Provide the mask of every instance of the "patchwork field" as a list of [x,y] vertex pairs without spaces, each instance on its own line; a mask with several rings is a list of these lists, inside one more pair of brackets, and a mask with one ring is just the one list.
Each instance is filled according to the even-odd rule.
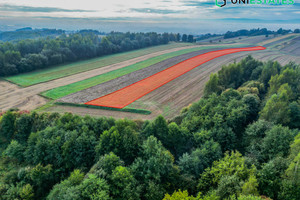
[[[201,98],[205,83],[208,79],[210,74],[219,70],[222,65],[237,61],[250,54],[254,57],[263,61],[270,60],[276,60],[284,65],[291,61],[293,61],[300,64],[300,34],[291,34],[287,35],[274,37],[270,35],[268,38],[264,36],[233,38],[223,40],[209,44],[200,44],[199,46],[183,44],[173,44],[150,48],[114,55],[115,57],[106,56],[101,58],[94,59],[56,67],[22,75],[6,78],[11,81],[23,86],[31,85],[30,86],[22,88],[4,80],[0,81],[0,110],[5,110],[16,107],[31,110],[39,107],[37,111],[42,112],[71,112],[83,115],[89,114],[95,116],[109,116],[120,118],[152,119],[159,114],[161,114],[168,118],[172,118],[184,107]],[[40,96],[41,93],[49,98],[55,99],[59,99],[60,102],[82,104],[97,98],[108,94],[147,78],[191,57],[196,56],[207,51],[212,50],[234,47],[239,47],[256,46],[262,44],[268,48],[264,51],[240,52],[216,58],[205,63],[189,71],[138,99],[125,107],[126,110],[117,111],[97,109],[90,107],[78,107],[67,105],[59,105]]]
[[165,54],[148,59],[125,67],[119,68],[110,71],[97,76],[94,76],[90,78],[67,85],[50,90],[42,93],[42,95],[48,98],[53,99],[57,99],[65,96],[91,87],[100,84],[117,78],[128,74],[135,71],[140,70],[165,60],[171,58],[192,52],[194,52],[205,49],[209,49],[219,47],[217,48],[234,47],[240,46],[240,44],[237,45],[228,45],[224,46],[220,45],[216,46],[204,46],[185,49]]
[[[41,106],[34,101],[28,101],[28,99],[35,95],[42,93],[51,89],[63,86],[82,81],[83,80],[103,74],[135,64],[146,60],[155,57],[165,54],[178,51],[185,49],[192,49],[198,46],[192,45],[187,45],[189,46],[172,48],[167,50],[160,51],[128,60],[118,63],[111,65],[109,65],[99,68],[72,75],[37,84],[27,87],[22,88],[17,86],[17,89],[10,91],[5,91],[0,97],[1,106],[0,104],[0,110],[6,110],[17,107],[20,108],[24,108],[17,105],[20,105],[26,104],[26,107],[31,107],[29,108],[33,109]],[[204,45],[200,48],[207,48],[205,47],[215,48],[217,45]],[[33,72],[33,78],[39,79],[40,74],[34,74],[38,72]],[[11,84],[10,82],[6,84]],[[122,54],[119,55],[122,56]],[[46,101],[46,99],[43,100]]]

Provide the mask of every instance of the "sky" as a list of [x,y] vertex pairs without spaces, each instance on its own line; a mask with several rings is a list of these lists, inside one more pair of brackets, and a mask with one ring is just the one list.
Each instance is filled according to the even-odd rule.
[[113,30],[120,31],[146,31],[199,33],[199,34],[211,32],[216,33],[226,32],[228,30],[237,30],[243,28],[258,28],[265,27],[273,30],[281,27],[291,29],[300,28],[300,2],[295,1],[295,5],[232,5],[228,4],[224,7],[220,8],[215,5],[215,0],[0,0],[0,30],[13,30],[18,28],[30,26],[34,28],[59,28],[69,30],[74,30],[90,28],[108,32]]

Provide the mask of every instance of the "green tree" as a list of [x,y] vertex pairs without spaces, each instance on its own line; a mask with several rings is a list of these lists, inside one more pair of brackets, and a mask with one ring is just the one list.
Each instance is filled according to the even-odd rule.
[[262,198],[258,196],[249,195],[245,196],[247,195],[241,195],[236,199],[239,200],[264,200]]
[[165,139],[163,143],[164,147],[166,147],[166,149],[170,150],[173,156],[174,154],[175,159],[178,159],[183,153],[188,151],[191,147],[192,149],[191,139],[192,141],[192,136],[186,128],[179,127],[175,122],[171,123],[167,126],[168,131],[165,137],[164,136]]
[[299,96],[300,90],[300,86],[299,88],[300,82],[299,78],[300,74],[300,69],[296,70],[289,68],[287,68],[279,74],[277,74],[270,79],[269,83],[270,87],[268,92],[268,96],[270,96],[279,92],[279,90],[284,84],[288,84],[291,90],[290,100],[291,99],[296,100]]
[[84,179],[78,189],[81,193],[81,195],[82,199],[91,200],[108,200],[110,199],[109,194],[109,186],[105,180],[100,178],[97,178],[97,176],[89,173],[88,178]]
[[111,193],[113,198],[118,200],[127,199],[132,199],[132,200],[136,199],[140,199],[139,196],[139,192],[135,185],[136,181],[131,173],[128,168],[122,166],[118,166],[113,170],[111,178]]
[[287,165],[286,160],[280,157],[277,157],[267,163],[263,165],[262,169],[258,171],[259,190],[261,194],[265,195],[273,199],[278,199],[278,193],[279,195],[282,180],[281,177],[286,169]]
[[289,147],[294,138],[295,134],[295,132],[286,127],[282,127],[281,125],[277,126],[274,126],[273,128],[266,132],[266,137],[263,138],[262,143],[262,147],[261,145],[262,150],[261,152],[265,160],[269,160],[278,156],[286,157],[288,155],[289,151]]
[[248,168],[245,163],[245,160],[239,152],[232,152],[231,154],[227,153],[226,152],[225,157],[218,161],[214,162],[212,167],[207,169],[201,174],[201,178],[200,178],[198,187],[200,191],[206,192],[213,188],[217,188],[219,184],[222,177],[225,176],[229,176],[229,177],[234,175],[241,181],[246,181],[249,177],[251,173],[254,173],[255,169],[256,168]]
[[132,122],[119,120],[119,121],[116,122],[116,126],[112,127],[109,131],[104,131],[102,135],[100,137],[98,145],[96,147],[96,152],[98,157],[107,153],[112,152],[119,156],[123,160],[124,160],[126,164],[131,164],[137,155],[139,151],[140,142],[139,135],[136,131],[136,126],[137,125]]
[[217,74],[212,73],[210,76],[210,78],[208,82],[206,83],[204,91],[204,97],[207,97],[213,93],[220,94],[222,90],[221,86],[219,84],[219,79]]
[[22,200],[33,200],[34,198],[34,192],[33,187],[29,184],[25,184],[27,185],[23,186],[21,192],[20,191],[20,196]]
[[194,41],[194,36],[192,35],[188,35],[187,41],[191,43],[195,42]]
[[113,153],[112,152],[108,154],[106,154],[100,157],[96,164],[90,169],[89,173],[91,173],[96,175],[99,177],[105,177],[110,176],[115,168],[119,166],[124,166],[124,162],[117,156]]
[[79,168],[87,170],[92,166],[91,160],[95,160],[95,153],[96,139],[93,134],[94,133],[88,133],[84,132],[80,134],[76,131],[72,131],[67,134],[68,138],[64,143],[61,148],[62,150],[62,154],[66,168],[72,169]]
[[4,62],[7,63],[15,65],[17,65],[21,59],[21,57],[20,52],[16,51],[6,51],[4,54]]
[[291,119],[290,118],[289,102],[291,98],[292,92],[288,84],[283,84],[278,91],[278,94],[274,94],[268,99],[266,104],[265,106],[260,113],[260,117],[265,120],[274,122],[275,123],[279,123],[284,125],[288,125],[289,124]]
[[170,152],[166,150],[158,140],[155,137],[151,136],[143,143],[142,147],[141,156],[137,158],[131,166],[131,169],[135,178],[139,181],[143,181],[139,184],[145,184],[142,189],[142,195],[147,199],[151,199],[164,198],[162,196],[167,188],[167,186],[170,187],[174,181],[172,179],[177,172],[175,166],[173,165],[174,159]]
[[189,196],[188,191],[184,191],[178,190],[179,191],[175,191],[172,195],[166,194],[163,200],[195,200],[197,199],[192,196]]
[[300,161],[300,134],[298,134],[291,145],[290,150],[290,154],[288,158],[288,167],[284,173],[283,178],[280,195],[280,199],[288,199],[295,200],[300,198],[300,193],[299,189],[300,185],[300,169],[299,165]]
[[213,162],[221,158],[222,154],[220,145],[212,140],[208,141],[206,141],[201,147],[196,149],[190,154],[185,153],[178,161],[178,165],[182,172],[183,173],[191,175],[197,179],[199,178],[202,173],[206,168],[210,167]]
[[[48,200],[52,200],[65,199],[71,196],[68,196],[68,193],[72,191],[74,191],[74,187],[79,186],[82,182],[84,178],[84,173],[83,173],[79,170],[74,170],[67,179],[66,179],[62,181],[58,184],[54,185],[54,186],[50,192],[47,197]],[[80,191],[77,191],[75,195],[72,195],[73,198],[79,198],[80,194]]]
[[15,131],[15,123],[16,117],[14,113],[9,111],[4,114],[0,123],[0,135],[6,139],[8,141],[10,141],[14,135]]
[[54,183],[53,169],[51,165],[43,166],[40,164],[39,164],[32,168],[27,168],[26,171],[25,180],[28,180],[30,185],[32,185],[32,186],[34,189],[35,198],[41,198],[45,196],[50,190],[52,187]]
[[261,74],[259,78],[260,81],[264,84],[266,88],[269,86],[269,80],[272,78],[270,77],[277,75],[275,74],[279,74],[281,67],[279,63],[275,61],[276,62],[271,61],[267,61],[269,62],[265,63],[262,69]]
[[168,143],[168,131],[169,133],[167,121],[165,120],[163,116],[159,115],[161,116],[156,117],[154,121],[150,123],[147,123],[142,132],[142,134],[146,136],[146,137],[153,136],[155,137],[163,143],[164,145]]
[[23,155],[25,148],[21,143],[20,145],[17,141],[13,140],[12,140],[10,144],[8,146],[3,153],[4,156],[6,156],[11,159],[14,159],[21,163],[22,162],[24,161],[24,153]]
[[249,179],[243,184],[242,189],[242,194],[245,195],[250,195],[257,196],[259,195],[258,188],[258,182],[255,176],[256,175],[251,174],[249,177]]
[[232,196],[233,196],[237,197],[241,192],[240,180],[238,176],[236,175],[229,176],[225,175],[226,176],[222,176],[219,182],[217,190],[216,189],[216,194],[222,199],[227,199]]
[[230,64],[227,66],[223,66],[221,70],[218,72],[219,82],[220,85],[225,88],[232,88],[236,89],[237,88],[241,85],[243,78],[243,72],[242,65],[239,63],[232,63],[234,64]]
[[290,122],[288,125],[290,128],[298,128],[299,130],[300,126],[300,104],[294,101],[295,102],[293,102],[289,104]]
[[28,114],[23,114],[18,118],[17,118],[15,123],[16,131],[15,139],[19,142],[22,143],[26,143],[27,140],[31,132],[33,122],[32,117]]
[[188,35],[184,34],[182,36],[182,42],[187,42],[187,36]]

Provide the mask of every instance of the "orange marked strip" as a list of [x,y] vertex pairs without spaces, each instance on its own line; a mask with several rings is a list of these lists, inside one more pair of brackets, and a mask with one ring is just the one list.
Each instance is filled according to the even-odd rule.
[[235,48],[213,51],[196,56],[192,58],[186,60],[164,70],[144,79],[137,82],[114,92],[93,100],[84,104],[90,105],[106,107],[119,108],[123,108],[138,99],[154,90],[171,81],[193,69],[204,63],[209,61],[215,58],[225,55],[245,51],[250,51],[263,50],[267,48],[260,46],[255,47]]

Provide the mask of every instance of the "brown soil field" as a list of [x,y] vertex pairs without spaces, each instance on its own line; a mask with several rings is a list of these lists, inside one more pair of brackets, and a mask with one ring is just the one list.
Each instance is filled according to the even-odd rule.
[[222,48],[216,48],[210,49],[202,50],[185,54],[168,59],[158,63],[137,71],[131,73],[112,80],[89,88],[69,95],[62,98],[57,101],[63,102],[70,103],[85,103],[92,100],[108,94],[130,85],[136,82],[146,78],[185,60],[204,53],[211,51],[219,50]]
[[292,55],[299,56],[300,56],[300,36],[288,42],[288,44],[284,45],[284,47],[280,50],[282,51]]
[[[41,97],[38,95],[30,95],[32,96],[28,96],[25,98],[19,99],[15,99],[13,108],[14,107],[18,108],[21,110],[32,110],[47,103],[47,101],[45,98]],[[6,81],[0,80],[0,96],[3,96],[10,93],[14,93],[15,91],[19,91],[23,89],[14,84],[10,83]],[[2,100],[0,100],[0,108],[5,106],[6,101]]]

